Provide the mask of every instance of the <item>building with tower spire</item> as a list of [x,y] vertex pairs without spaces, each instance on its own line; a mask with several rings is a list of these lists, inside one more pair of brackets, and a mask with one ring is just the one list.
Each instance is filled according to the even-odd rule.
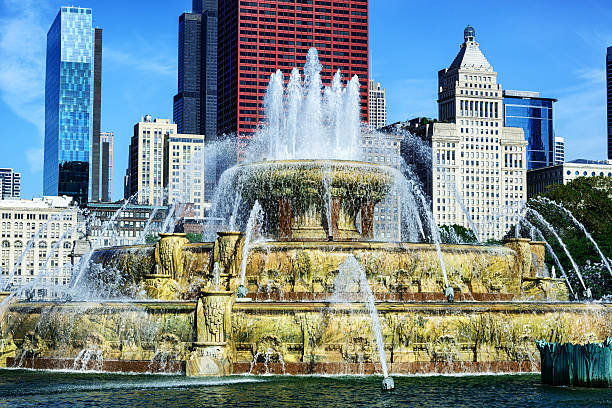
[[503,127],[503,93],[495,71],[480,49],[474,28],[468,25],[464,31],[464,40],[457,55],[449,67],[438,71],[438,100],[439,122],[416,121],[394,125],[407,128],[431,145],[431,162],[418,172],[432,201],[434,218],[439,225],[461,225],[475,230],[481,240],[501,238],[518,219],[526,197],[526,155],[527,145],[522,128]]

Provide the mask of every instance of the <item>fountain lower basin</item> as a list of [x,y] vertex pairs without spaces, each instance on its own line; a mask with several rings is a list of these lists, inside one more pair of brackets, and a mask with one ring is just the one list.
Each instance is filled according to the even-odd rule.
[[[103,361],[99,367],[105,371],[140,372],[172,372],[190,375],[224,375],[232,373],[317,374],[372,374],[380,372],[380,363],[372,337],[368,313],[359,302],[336,305],[330,302],[274,302],[266,301],[234,302],[233,295],[220,292],[203,293],[197,302],[157,302],[62,304],[18,303],[10,306],[3,317],[3,339],[0,357],[1,365],[51,369],[70,368],[92,334],[103,339],[101,346]],[[612,306],[603,304],[519,302],[377,302],[390,374],[490,372],[534,372],[539,370],[539,354],[533,338],[546,338],[559,342],[580,342],[602,340],[612,329]],[[28,333],[38,330],[38,340],[28,343]],[[171,356],[165,361],[156,360],[154,356],[164,352]],[[266,361],[255,357],[267,353],[274,357]],[[26,348],[31,354],[23,358],[19,356]],[[45,321],[50,323],[43,331],[40,323]]]

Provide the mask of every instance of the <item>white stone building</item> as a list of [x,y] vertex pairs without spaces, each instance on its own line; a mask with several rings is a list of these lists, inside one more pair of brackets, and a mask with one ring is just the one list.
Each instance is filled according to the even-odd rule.
[[0,168],[0,199],[19,199],[21,194],[21,174],[16,172],[11,168]]
[[438,94],[439,122],[412,126],[410,130],[431,145],[431,168],[421,172],[426,190],[432,200],[434,218],[439,225],[458,224],[470,229],[473,224],[481,240],[500,239],[517,220],[526,199],[526,152],[527,146],[522,129],[503,126],[502,107],[503,103],[502,88],[497,82],[497,74],[482,53],[475,39],[474,29],[468,25],[464,32],[464,39],[458,54],[449,67],[438,72],[439,90]]
[[368,82],[369,114],[369,121],[368,125],[370,130],[375,130],[386,126],[387,122],[387,117],[386,94],[385,89],[381,87],[380,83],[375,82],[371,78]]
[[168,189],[168,202],[193,203],[193,211],[195,217],[203,217],[205,211],[208,207],[204,200],[205,182],[204,155],[205,137],[201,135],[171,134],[166,136],[164,158],[165,162],[164,167],[164,184]]
[[138,197],[136,201],[140,204],[160,206],[165,202],[163,178],[164,172],[164,162],[163,158],[164,146],[164,139],[166,135],[176,134],[178,125],[170,123],[170,119],[152,119],[150,115],[147,115],[134,125],[134,130],[129,149],[129,160],[127,174],[126,199],[138,193]]
[[[374,132],[362,134],[361,142],[362,152],[362,160],[367,162],[384,165],[399,169],[401,160],[400,151],[400,146],[402,137],[392,133],[378,133]],[[386,199],[375,206],[374,211],[374,238],[378,240],[393,241],[398,241],[401,237],[401,225],[399,205],[399,196],[391,194]]]
[[[35,298],[54,298],[54,286],[65,286],[69,282],[72,264],[71,254],[73,246],[79,235],[78,227],[79,219],[78,210],[71,197],[47,196],[30,200],[0,200],[0,280],[2,288],[8,284],[12,287],[18,287],[31,283],[44,268],[47,272],[37,285],[32,288]],[[39,232],[40,232],[24,256],[20,265],[15,270],[15,265],[33,237]],[[16,271],[8,282],[12,270]]]
[[169,119],[153,119],[147,115],[134,126],[134,135],[131,140],[128,166],[125,187],[125,198],[129,198],[138,192],[138,199],[133,201],[143,205],[156,206],[163,205],[177,201],[181,203],[192,203],[197,216],[203,216],[204,208],[204,135],[177,134],[177,125],[172,123]]
[[527,187],[528,199],[540,193],[546,192],[547,186],[558,184],[565,184],[579,177],[590,177],[599,176],[612,177],[612,161],[598,161],[582,159],[578,159],[572,161],[552,166],[530,170],[527,174]]

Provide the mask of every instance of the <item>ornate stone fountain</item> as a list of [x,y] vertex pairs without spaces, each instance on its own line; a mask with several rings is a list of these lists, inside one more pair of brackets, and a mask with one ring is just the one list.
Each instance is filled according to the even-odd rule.
[[[504,247],[442,245],[449,282],[455,292],[455,304],[446,302],[440,264],[433,244],[371,242],[371,208],[390,190],[390,173],[384,167],[353,162],[316,161],[255,163],[238,172],[246,199],[263,203],[268,240],[251,244],[246,263],[247,301],[236,299],[244,242],[241,232],[220,232],[214,243],[190,244],[183,234],[163,234],[156,245],[100,249],[91,258],[104,271],[117,270],[125,277],[117,287],[118,294],[145,293],[150,300],[106,303],[17,303],[4,310],[1,321],[0,363],[38,368],[71,368],[79,355],[85,355],[93,337],[103,345],[94,350],[99,366],[108,371],[167,371],[198,375],[222,375],[247,372],[348,374],[377,372],[380,368],[368,314],[359,302],[335,305],[329,301],[340,264],[351,254],[362,264],[375,298],[391,373],[533,371],[539,369],[535,339],[578,342],[601,340],[612,332],[611,305],[568,303],[568,292],[563,280],[537,276],[543,261],[543,243],[520,239],[509,240]],[[325,207],[331,201],[331,235]],[[213,271],[216,263],[220,272],[216,283]]]
[[[346,160],[272,160],[233,167],[220,178],[229,180],[242,197],[249,209],[257,201],[263,206],[265,239],[245,244],[245,235],[235,231],[218,232],[213,242],[189,243],[183,234],[163,234],[157,244],[99,249],[92,254],[89,275],[80,281],[108,289],[115,299],[91,302],[38,303],[18,302],[0,310],[0,365],[40,368],[73,368],[79,356],[96,355],[96,364],[106,371],[146,372],[180,372],[189,375],[223,375],[235,373],[340,374],[381,373],[381,355],[385,355],[389,373],[509,372],[536,371],[540,362],[535,340],[575,343],[601,341],[612,333],[612,305],[571,302],[563,279],[541,277],[545,244],[517,238],[501,246],[465,245],[442,245],[439,250],[431,243],[373,242],[373,206],[388,194],[398,173],[384,166]],[[322,93],[317,52],[313,49],[308,52],[304,81],[295,69],[285,90],[282,72],[273,74],[267,99],[269,123],[261,128],[268,158],[308,158],[353,159],[361,157],[359,82],[355,76],[343,90],[339,71],[332,87]],[[338,303],[331,300],[339,270],[349,256],[357,261],[372,293],[368,296],[380,322],[376,345],[371,316],[361,301]],[[242,282],[247,298],[236,298],[236,290]],[[340,109],[322,110],[332,99]],[[448,303],[445,293],[454,293],[454,303]],[[285,106],[299,110],[284,115]],[[393,387],[389,380],[382,387]]]

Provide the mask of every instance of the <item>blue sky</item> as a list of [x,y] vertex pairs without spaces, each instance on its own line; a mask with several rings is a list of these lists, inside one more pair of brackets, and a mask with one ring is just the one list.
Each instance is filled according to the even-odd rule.
[[[449,65],[458,51],[463,38],[463,29],[468,23],[476,28],[476,37],[486,57],[499,74],[498,79],[504,89],[539,91],[544,96],[560,99],[555,108],[555,133],[566,138],[566,159],[582,158],[605,159],[606,128],[605,50],[612,44],[612,4],[608,1],[585,0],[581,2],[562,0],[550,1],[474,2],[401,0],[370,0],[370,43],[374,78],[386,88],[388,101],[388,118],[390,122],[421,116],[435,117],[437,113],[436,101],[437,71]],[[155,1],[132,1],[97,0],[64,2],[52,0],[0,0],[0,167],[11,167],[22,173],[23,198],[42,195],[42,154],[44,123],[44,73],[46,33],[61,5],[76,5],[93,8],[95,26],[103,28],[102,130],[115,132],[115,160],[113,198],[121,198],[129,141],[135,123],[145,114],[166,118],[172,118],[172,99],[177,87],[177,23],[179,15],[191,7],[191,0]]]

